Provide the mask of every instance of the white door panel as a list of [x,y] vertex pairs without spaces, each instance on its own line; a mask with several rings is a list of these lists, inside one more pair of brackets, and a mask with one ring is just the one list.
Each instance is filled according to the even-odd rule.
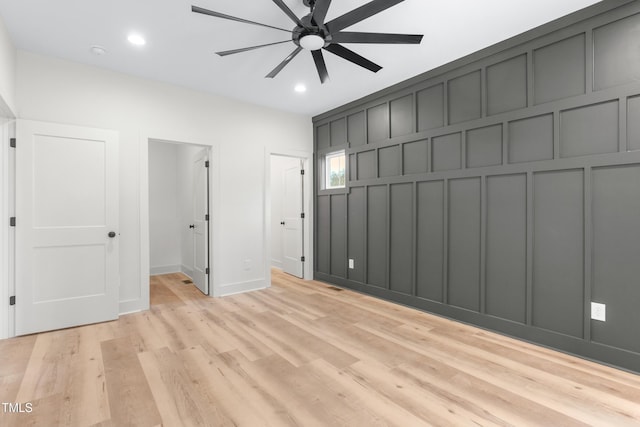
[[285,272],[300,278],[303,278],[303,263],[301,259],[303,252],[303,231],[301,214],[303,210],[301,165],[299,161],[296,165],[285,169],[284,174],[284,204],[283,211],[284,215],[283,248],[283,269]]
[[[16,334],[20,335],[115,319],[118,315],[119,266],[118,259],[118,134],[111,131],[28,121],[18,121],[16,159]],[[116,237],[109,237],[109,232],[114,232]]]
[[208,157],[208,150],[205,149],[196,155],[193,165],[194,183],[193,188],[194,192],[193,197],[193,210],[194,214],[193,225],[194,262],[193,277],[194,284],[205,294],[209,293],[208,252],[208,222],[205,217],[208,215],[208,176],[206,164]]

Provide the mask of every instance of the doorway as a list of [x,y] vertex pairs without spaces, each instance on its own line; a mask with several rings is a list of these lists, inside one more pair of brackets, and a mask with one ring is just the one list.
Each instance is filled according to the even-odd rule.
[[304,250],[305,235],[304,228],[306,214],[304,206],[304,159],[295,157],[272,154],[270,158],[271,222],[271,267],[280,269],[287,273],[300,278],[304,278],[304,265],[306,261]]
[[181,273],[187,275],[194,286],[206,295],[210,295],[209,234],[209,147],[193,144],[150,139],[148,148],[149,170],[149,243],[150,275]]

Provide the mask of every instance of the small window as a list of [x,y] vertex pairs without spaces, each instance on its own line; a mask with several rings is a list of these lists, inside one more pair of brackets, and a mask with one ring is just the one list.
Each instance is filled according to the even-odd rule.
[[346,167],[345,165],[346,161],[345,150],[330,153],[325,156],[325,189],[345,188],[346,180]]

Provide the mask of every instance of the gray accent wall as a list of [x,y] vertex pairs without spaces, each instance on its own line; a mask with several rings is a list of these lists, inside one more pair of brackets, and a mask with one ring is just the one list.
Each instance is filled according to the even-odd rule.
[[[316,159],[321,166],[324,154],[340,149],[346,149],[348,182],[345,189],[323,190],[318,176],[315,203],[315,278],[617,366],[640,372],[640,53],[637,36],[640,32],[640,1],[607,1],[314,118]],[[606,303],[606,322],[590,320],[590,302]]]

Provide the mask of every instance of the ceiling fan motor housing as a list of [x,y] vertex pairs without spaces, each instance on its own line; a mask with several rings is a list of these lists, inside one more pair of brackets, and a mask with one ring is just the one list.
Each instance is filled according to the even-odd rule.
[[[307,49],[305,45],[301,43],[301,39],[307,36],[318,36],[324,40],[324,45],[317,47],[317,49],[323,48],[331,43],[331,36],[324,26],[317,26],[312,21],[312,15],[308,14],[300,19],[304,26],[296,26],[292,32],[292,40],[296,45]],[[316,50],[315,48],[310,50]]]

